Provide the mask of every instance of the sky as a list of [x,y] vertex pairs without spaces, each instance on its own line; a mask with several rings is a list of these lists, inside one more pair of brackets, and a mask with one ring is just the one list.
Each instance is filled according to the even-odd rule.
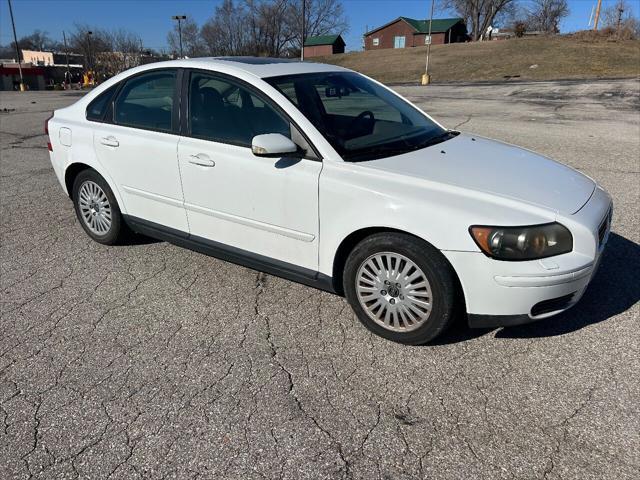
[[[123,28],[136,32],[142,39],[146,48],[160,49],[167,46],[166,36],[172,25],[171,15],[185,14],[201,25],[213,14],[215,6],[223,0],[12,0],[18,38],[29,34],[36,29],[47,31],[50,37],[62,40],[62,30],[72,31],[74,23],[88,24],[93,28],[112,29]],[[382,25],[400,16],[419,18],[428,17],[431,2],[427,0],[343,0],[346,15],[350,24],[350,30],[343,36],[347,44],[347,50],[360,50],[362,34],[368,29]],[[561,32],[568,32],[587,28],[591,11],[597,0],[569,0],[571,14],[561,24]],[[0,44],[5,45],[12,41],[12,34],[7,0],[0,0]],[[629,0],[636,16],[640,16],[640,0]],[[603,0],[603,9],[612,4],[617,0]],[[446,17],[446,12],[440,12],[435,16]]]

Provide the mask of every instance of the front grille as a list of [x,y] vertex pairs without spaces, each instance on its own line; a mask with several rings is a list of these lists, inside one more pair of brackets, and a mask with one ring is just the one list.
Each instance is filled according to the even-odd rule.
[[599,227],[598,232],[598,246],[600,247],[602,246],[608,232],[610,228],[612,216],[612,208],[609,208],[608,212],[603,219]]
[[576,292],[560,297],[543,301],[535,304],[531,310],[531,316],[536,316],[556,311],[563,310],[567,308],[571,305],[573,298]]

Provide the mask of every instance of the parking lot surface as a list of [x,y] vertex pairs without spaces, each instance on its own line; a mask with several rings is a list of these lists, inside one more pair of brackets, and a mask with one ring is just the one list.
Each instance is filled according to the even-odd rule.
[[143,237],[128,246],[108,247],[92,242],[83,232],[50,167],[42,126],[51,111],[76,101],[80,92],[0,92],[0,478],[30,478],[407,479],[414,478],[631,479],[640,477],[640,333],[639,328],[640,267],[640,81],[616,81],[396,87],[446,126],[515,143],[553,157],[595,178],[614,196],[613,233],[600,269],[582,302],[565,314],[529,326],[476,331],[459,324],[434,345],[405,347],[375,337],[359,324],[343,298]]

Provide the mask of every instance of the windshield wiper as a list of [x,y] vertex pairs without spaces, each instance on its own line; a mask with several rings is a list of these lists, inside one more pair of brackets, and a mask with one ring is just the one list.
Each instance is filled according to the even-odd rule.
[[361,151],[352,152],[346,157],[342,156],[345,160],[354,162],[378,159],[387,156],[392,156],[399,155],[428,147],[443,142],[460,134],[459,131],[448,130],[432,137],[421,143],[412,144],[404,140],[402,145],[393,147],[389,146],[381,145],[374,147],[367,148]]
[[425,148],[448,140],[460,134],[460,132],[458,131],[451,130],[447,130],[437,135],[426,140],[424,143],[420,144],[419,148]]
[[414,150],[414,148],[406,146],[398,147],[379,146],[377,147],[372,147],[364,149],[360,151],[352,152],[346,157],[342,157],[346,160],[355,162],[378,159],[382,157],[399,155]]

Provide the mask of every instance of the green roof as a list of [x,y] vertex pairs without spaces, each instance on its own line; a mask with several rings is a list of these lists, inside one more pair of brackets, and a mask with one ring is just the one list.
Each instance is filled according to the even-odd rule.
[[304,46],[333,45],[338,39],[342,40],[340,35],[324,35],[320,36],[309,37],[304,41]]
[[[459,22],[464,22],[463,18],[447,18],[443,19],[433,19],[431,29],[432,33],[443,33],[448,31],[452,27]],[[403,20],[411,25],[419,33],[429,33],[429,20],[419,20],[406,17],[399,17]]]

